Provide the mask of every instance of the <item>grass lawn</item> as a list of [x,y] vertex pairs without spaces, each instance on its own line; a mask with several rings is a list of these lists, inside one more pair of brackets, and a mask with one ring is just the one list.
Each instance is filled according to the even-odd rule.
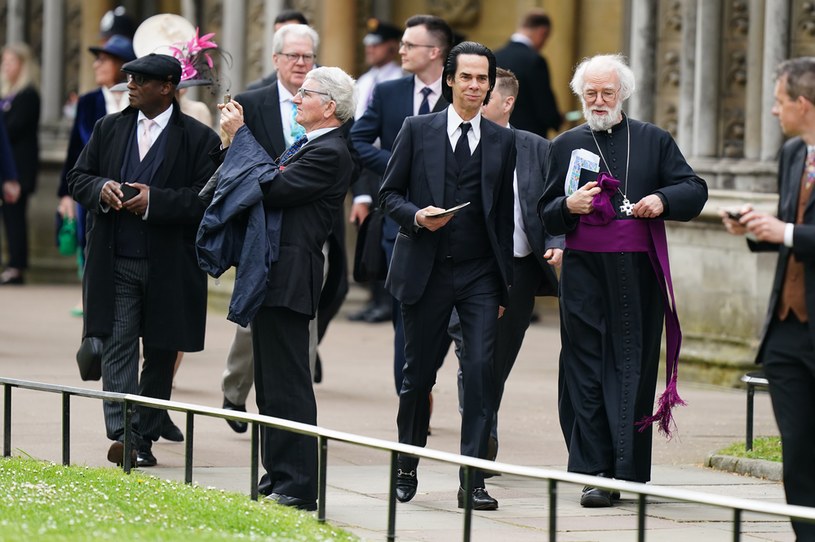
[[158,541],[287,540],[322,541],[347,541],[358,540],[353,535],[317,521],[314,515],[272,504],[253,502],[245,495],[166,481],[136,472],[126,475],[120,469],[73,466],[69,467],[36,460],[16,458],[0,458],[0,537],[4,542],[21,541]]
[[753,448],[750,452],[745,450],[745,446],[743,442],[734,444],[719,451],[718,454],[723,455],[756,459],[778,462],[782,462],[782,454],[780,437],[761,437],[753,439]]

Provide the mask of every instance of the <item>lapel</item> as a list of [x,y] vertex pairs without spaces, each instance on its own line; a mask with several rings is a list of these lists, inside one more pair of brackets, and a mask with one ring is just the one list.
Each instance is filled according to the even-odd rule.
[[138,111],[128,107],[116,121],[113,136],[112,146],[113,152],[108,155],[109,162],[107,170],[111,178],[119,178],[124,158],[125,151],[130,141],[130,137],[135,131],[135,124],[138,117]]
[[258,111],[259,121],[265,135],[264,139],[268,142],[264,147],[270,144],[272,148],[266,148],[267,153],[273,157],[279,156],[284,152],[287,147],[283,133],[283,127],[281,115],[279,90],[276,82],[269,87],[265,98]]
[[[413,116],[413,104],[414,76],[410,77],[403,78],[403,87],[402,98],[399,103],[396,113],[398,119],[403,119],[410,116]],[[399,127],[401,127],[401,122],[399,122]]]
[[428,122],[424,122],[422,128],[422,148],[424,155],[425,174],[434,206],[443,207],[444,203],[445,173],[445,160],[446,148],[450,145],[447,136],[447,116],[446,112],[428,114],[427,117],[431,117]]
[[[801,145],[794,149],[791,156],[790,163],[787,173],[788,177],[786,182],[789,189],[782,203],[782,215],[792,222],[796,220],[801,187],[800,185],[804,172],[807,149],[806,145],[801,142]],[[811,197],[807,207],[812,204],[812,200]]]
[[515,134],[515,142],[517,151],[516,156],[516,167],[515,171],[517,176],[518,192],[518,197],[521,208],[522,220],[527,232],[530,231],[529,224],[527,217],[529,215],[530,189],[530,180],[535,173],[531,170],[533,162],[531,156],[529,141],[526,137],[522,137],[517,130],[512,129]]
[[[481,182],[483,210],[485,218],[490,216],[494,201],[494,193],[497,185],[494,181],[498,176],[498,166],[503,162],[500,158],[500,144],[498,127],[494,124],[486,119],[482,115],[481,122],[481,161],[482,165],[481,172]],[[491,159],[495,157],[498,159]]]
[[[180,108],[176,102],[174,102],[176,107],[170,122],[165,129],[166,133],[165,147],[163,155],[160,159],[164,160],[169,157],[168,163],[172,164],[177,160],[181,160],[181,144],[184,138],[184,132],[179,118],[180,114]],[[165,187],[172,169],[171,165],[162,168],[162,164],[158,164],[155,170],[156,174],[151,184],[156,187]]]

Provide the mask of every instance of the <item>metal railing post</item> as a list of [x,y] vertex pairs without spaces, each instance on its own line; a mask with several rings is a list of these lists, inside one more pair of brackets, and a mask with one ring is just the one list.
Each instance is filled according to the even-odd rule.
[[548,484],[549,502],[549,538],[550,542],[555,542],[557,533],[557,480],[550,479]]
[[473,492],[473,488],[474,468],[469,466],[464,468],[464,506],[464,529],[463,538],[464,542],[469,542],[471,537],[472,518]]
[[193,454],[194,432],[194,414],[188,411],[186,414],[185,451],[185,484],[192,484],[193,480]]
[[746,430],[746,436],[745,449],[748,451],[752,450],[753,446],[753,428],[754,406],[755,387],[749,383],[747,385]]
[[124,423],[123,448],[123,469],[126,474],[130,473],[133,466],[132,463],[133,435],[132,430],[132,425],[133,407],[126,398],[122,404]]
[[646,503],[646,495],[642,494],[638,494],[638,542],[644,542],[645,538],[645,529],[646,513],[645,513],[647,504]]
[[62,459],[63,465],[67,466],[70,465],[70,394],[66,392],[62,392]]
[[258,460],[259,436],[258,438],[259,428],[257,422],[251,422],[251,430],[250,473],[250,496],[252,500],[257,501],[259,496],[258,485]]
[[742,511],[739,509],[734,509],[733,530],[733,542],[740,542],[741,538],[740,539],[741,529],[741,519]]
[[395,451],[391,451],[390,471],[389,476],[388,507],[388,516],[387,539],[388,542],[395,542],[396,503],[396,499],[395,495],[396,491],[398,457],[398,453]]
[[327,449],[328,441],[325,436],[320,436],[318,440],[319,446],[319,459],[318,482],[318,511],[317,518],[319,522],[324,523],[326,519],[326,502],[327,474]]
[[4,438],[3,453],[4,457],[11,457],[11,419],[12,421],[11,410],[12,405],[11,396],[11,392],[12,386],[8,384],[4,384],[4,420],[3,424],[4,428]]

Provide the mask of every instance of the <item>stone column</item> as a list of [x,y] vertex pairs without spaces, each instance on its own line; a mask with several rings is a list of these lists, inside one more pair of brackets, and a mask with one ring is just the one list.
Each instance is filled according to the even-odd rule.
[[62,112],[63,76],[63,61],[62,56],[63,48],[64,0],[43,0],[43,16],[44,22],[42,52],[42,72],[40,93],[42,101],[41,118],[41,123],[49,123],[59,121]]
[[764,46],[765,34],[764,22],[765,0],[750,0],[749,7],[749,17],[750,21],[748,33],[747,68],[747,84],[746,89],[744,151],[744,159],[756,160],[761,157],[762,128],[763,120],[762,104],[763,82],[765,78],[762,63],[762,55]]
[[7,0],[7,8],[6,37],[7,43],[12,43],[23,42],[25,39],[25,0]]
[[762,83],[761,143],[760,160],[774,160],[782,143],[783,137],[777,120],[773,117],[771,112],[774,102],[774,81],[771,76],[779,63],[788,57],[789,30],[790,18],[790,3],[783,0],[768,0],[765,5],[764,18],[763,70]]
[[685,1],[682,7],[682,28],[681,32],[682,52],[680,59],[679,105],[678,114],[678,144],[683,153],[687,156],[691,156],[693,152],[694,100],[694,90],[696,74],[695,54],[696,48],[696,33],[697,1]]
[[245,40],[246,24],[246,6],[244,2],[228,2],[224,1],[222,6],[223,14],[223,49],[231,54],[232,62],[231,67],[224,65],[222,72],[224,76],[224,82],[228,84],[228,90],[234,96],[245,88],[244,73],[244,63],[246,48]]
[[357,25],[357,17],[356,2],[352,0],[323,0],[319,29],[321,44],[318,59],[319,65],[339,67],[349,73],[356,73],[356,59],[355,55],[357,39],[356,35]]
[[263,34],[264,43],[263,44],[263,70],[262,74],[264,77],[274,71],[273,54],[274,20],[278,14],[284,7],[284,2],[281,0],[264,0],[264,10],[265,26]]
[[696,59],[696,74],[694,83],[693,140],[693,157],[715,157],[718,152],[719,121],[718,117],[720,64],[720,49],[722,10],[722,0],[698,0],[697,8]]
[[632,118],[653,123],[655,109],[656,81],[655,77],[656,69],[656,4],[650,0],[631,0],[630,64],[635,76],[637,90],[630,100],[627,108]]

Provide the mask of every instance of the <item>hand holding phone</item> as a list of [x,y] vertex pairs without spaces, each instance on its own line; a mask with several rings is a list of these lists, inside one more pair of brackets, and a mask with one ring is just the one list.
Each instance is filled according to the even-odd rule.
[[136,196],[140,193],[139,189],[133,186],[126,184],[122,183],[119,188],[123,194],[123,196],[120,201],[123,203],[131,199]]

